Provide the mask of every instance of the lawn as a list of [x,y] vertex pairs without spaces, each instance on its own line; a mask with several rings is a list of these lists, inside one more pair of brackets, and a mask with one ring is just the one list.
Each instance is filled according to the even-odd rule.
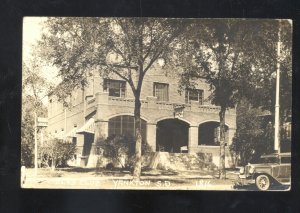
[[45,188],[80,189],[152,189],[175,190],[175,189],[182,190],[233,190],[232,187],[236,178],[236,174],[229,172],[226,179],[224,180],[217,179],[217,175],[215,172],[203,171],[183,171],[161,170],[143,170],[140,181],[133,181],[132,178],[131,172],[127,170],[112,170],[89,168],[69,167],[71,168],[57,169],[53,171],[49,169],[39,168],[37,176],[34,175],[34,169],[26,169],[26,179],[23,188]]

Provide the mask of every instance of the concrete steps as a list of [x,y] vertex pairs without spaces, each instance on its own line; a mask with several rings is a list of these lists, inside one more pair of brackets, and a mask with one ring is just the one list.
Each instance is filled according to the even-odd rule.
[[153,153],[153,155],[148,166],[151,169],[160,169],[169,170],[184,171],[188,171],[195,170],[200,171],[204,170],[209,171],[216,170],[217,168],[215,164],[214,164],[210,161],[203,155],[195,153],[177,153],[159,152],[155,152],[157,153]]

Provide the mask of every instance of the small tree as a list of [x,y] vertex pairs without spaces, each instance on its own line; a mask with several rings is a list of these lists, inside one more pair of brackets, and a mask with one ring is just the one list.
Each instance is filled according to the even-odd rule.
[[[113,162],[117,162],[123,169],[127,168],[130,169],[134,166],[134,162],[132,158],[134,157],[135,151],[135,145],[134,138],[129,136],[119,135],[113,135],[104,140],[100,139],[98,141],[97,146],[103,150],[103,156],[107,158],[111,161]],[[142,154],[144,154],[151,151],[151,149],[147,143],[146,142],[142,142]]]
[[50,167],[49,162],[51,165],[52,170],[59,166],[63,167],[67,166],[67,161],[73,158],[75,153],[76,153],[76,147],[73,143],[69,143],[62,141],[64,140],[53,138],[55,139],[50,139],[46,140],[44,144],[40,147],[39,151],[39,155],[41,159],[43,164]]

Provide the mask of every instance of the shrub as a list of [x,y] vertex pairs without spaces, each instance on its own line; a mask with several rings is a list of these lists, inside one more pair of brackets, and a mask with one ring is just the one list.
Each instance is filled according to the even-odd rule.
[[[132,168],[134,164],[135,145],[135,141],[133,137],[122,135],[113,135],[104,140],[100,138],[97,142],[97,146],[101,148],[103,151],[103,156],[107,158],[115,164],[119,165],[123,168]],[[142,144],[142,156],[146,153],[151,152],[151,148],[150,147],[147,143],[143,141]]]
[[65,141],[58,139],[50,139],[43,144],[39,150],[39,154],[41,159],[42,165],[49,167],[51,163],[52,168],[61,167],[66,167],[67,165],[67,161],[73,158],[74,155],[76,151],[76,147],[75,144],[65,142]]

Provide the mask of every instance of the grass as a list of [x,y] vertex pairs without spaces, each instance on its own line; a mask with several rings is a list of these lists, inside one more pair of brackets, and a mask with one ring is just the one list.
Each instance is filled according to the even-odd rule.
[[[131,171],[117,169],[113,170],[90,168],[68,167],[70,168],[58,168],[53,171],[51,169],[43,168],[39,168],[37,177],[34,174],[34,169],[30,168],[26,170],[26,176],[27,176],[25,188],[65,188],[108,189],[144,189],[139,186],[127,186],[126,181],[131,181],[133,177],[132,176]],[[234,175],[224,180],[220,180],[216,178],[217,176],[211,172],[199,171],[185,171],[163,170],[142,169],[141,181],[150,181],[152,186],[147,186],[146,189],[167,189],[164,187],[180,189],[197,189],[195,190],[207,189],[206,183],[208,183],[212,190],[215,190],[214,187],[218,190],[228,187],[233,186],[235,178]],[[125,181],[122,185],[116,187],[116,181]],[[204,185],[202,187],[200,183],[204,183]],[[162,184],[167,183],[167,186]]]
[[[127,170],[119,169],[110,170],[103,168],[93,168],[71,167],[65,168],[57,168],[53,171],[48,168],[38,168],[38,177],[45,177],[43,178],[52,177],[98,177],[96,176],[103,177],[118,177],[131,176],[131,171]],[[175,177],[181,178],[179,177],[185,178],[204,177],[208,176],[214,179],[218,178],[218,171],[199,171],[195,170],[185,171],[163,170],[159,170],[143,169],[142,172],[141,177],[152,177],[152,178],[156,177],[158,178],[162,176],[167,177],[172,177],[177,178]],[[237,175],[235,172],[227,171],[226,179],[236,179]],[[28,168],[26,171],[26,177],[34,177],[34,169]]]

